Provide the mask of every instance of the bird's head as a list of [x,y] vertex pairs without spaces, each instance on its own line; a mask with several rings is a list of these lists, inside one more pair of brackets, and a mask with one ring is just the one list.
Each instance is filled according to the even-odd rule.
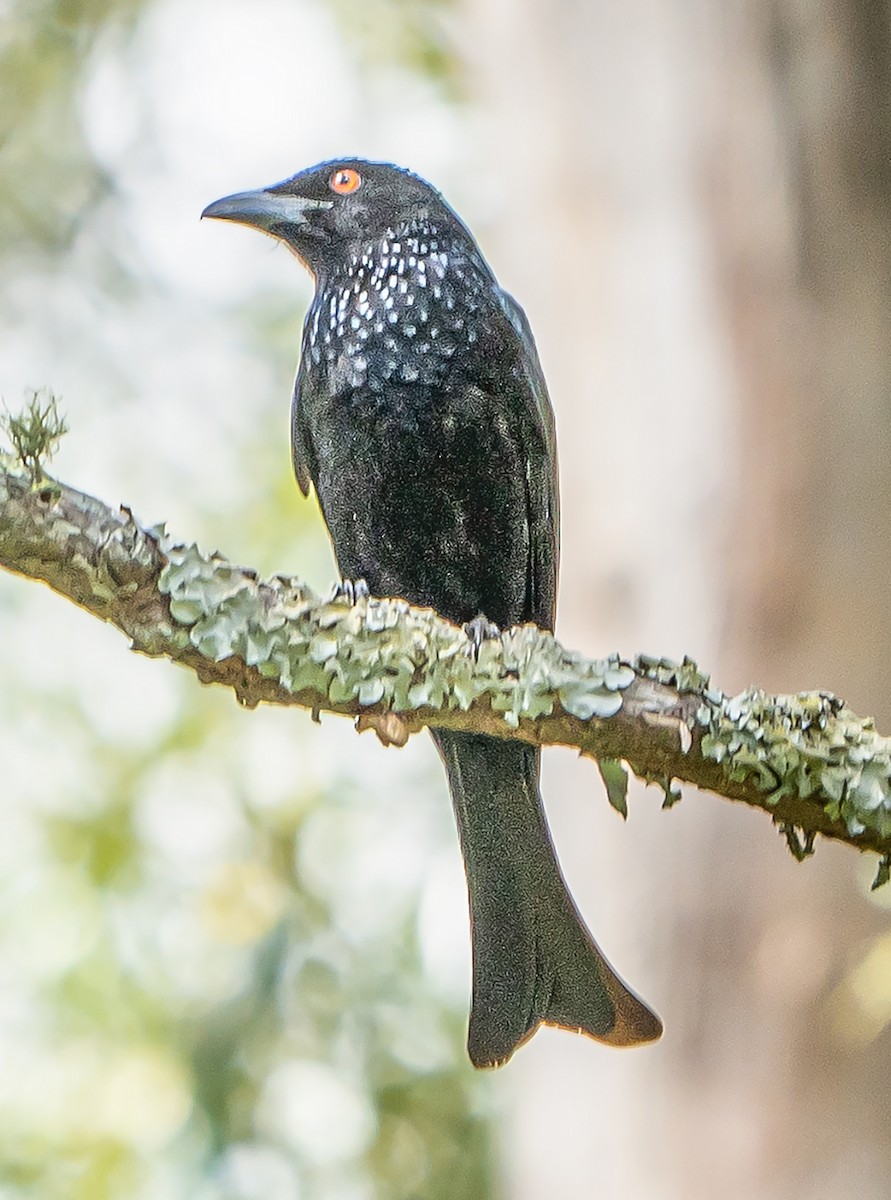
[[463,225],[434,188],[414,174],[388,163],[374,163],[359,159],[341,159],[318,164],[270,187],[227,196],[205,207],[202,217],[235,221],[255,228],[285,243],[318,278],[353,255],[361,255],[366,247],[407,224],[436,222],[465,232]]

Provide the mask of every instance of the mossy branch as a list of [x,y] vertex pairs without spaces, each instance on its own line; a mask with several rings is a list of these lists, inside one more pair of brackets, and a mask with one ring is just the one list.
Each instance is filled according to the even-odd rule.
[[361,728],[374,728],[382,740],[399,744],[428,724],[574,748],[601,761],[611,802],[622,811],[625,800],[624,762],[640,778],[661,785],[668,804],[678,798],[674,781],[686,782],[769,812],[798,858],[810,853],[817,833],[882,855],[878,882],[887,876],[891,850],[891,740],[877,734],[871,721],[859,719],[837,698],[819,691],[774,698],[754,689],[732,698],[715,689],[690,661],[679,664],[648,658],[587,660],[531,625],[513,629],[483,645],[477,658],[465,633],[433,613],[393,599],[323,600],[293,578],[258,579],[256,573],[172,540],[162,529],[143,529],[126,508],[114,510],[88,495],[33,473],[16,460],[0,457],[0,567],[40,581],[125,633],[135,651],[185,664],[204,682],[227,685],[247,707],[264,702],[355,716]]

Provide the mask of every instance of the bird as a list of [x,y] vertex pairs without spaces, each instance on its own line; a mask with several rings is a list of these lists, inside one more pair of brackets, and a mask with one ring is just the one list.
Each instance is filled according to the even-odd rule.
[[[432,608],[479,639],[524,622],[554,628],[559,547],[558,475],[553,411],[529,322],[519,304],[500,287],[471,232],[433,186],[417,175],[391,164],[350,157],[318,164],[272,186],[227,196],[207,206],[201,216],[247,225],[283,243],[314,277],[314,295],[306,315],[291,411],[291,447],[297,483],[305,496],[315,489],[345,587]],[[521,742],[435,728],[431,732],[447,773],[467,879],[472,947],[471,1003],[466,1046],[477,1068],[501,1066],[543,1024],[562,1027],[619,1047],[649,1042],[662,1035],[661,1020],[614,972],[588,930],[567,888],[549,831],[539,788],[540,750]]]

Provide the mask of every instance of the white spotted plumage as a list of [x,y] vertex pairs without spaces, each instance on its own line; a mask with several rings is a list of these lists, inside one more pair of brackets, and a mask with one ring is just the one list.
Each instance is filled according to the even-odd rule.
[[463,346],[470,348],[477,336],[466,329],[465,313],[479,308],[482,290],[489,284],[474,262],[441,248],[440,230],[414,218],[400,227],[391,227],[374,242],[356,248],[315,305],[306,327],[306,349],[313,364],[352,388],[368,384],[372,391],[382,390],[389,380],[414,384],[440,381]]

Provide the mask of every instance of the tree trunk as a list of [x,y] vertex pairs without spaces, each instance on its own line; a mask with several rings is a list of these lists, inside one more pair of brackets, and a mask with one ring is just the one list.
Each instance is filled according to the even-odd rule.
[[[557,413],[565,517],[559,634],[587,651],[629,645],[720,664],[715,682],[731,690],[753,681],[781,691],[826,686],[891,725],[884,676],[891,646],[887,521],[889,473],[889,90],[887,10],[750,1],[724,10],[667,0],[629,6],[522,3],[475,6],[467,18],[473,85],[483,113],[480,168],[490,174],[498,203],[483,238],[500,276],[530,312]],[[549,756],[544,787],[564,864],[586,915],[616,966],[662,1012],[668,1031],[661,1046],[621,1056],[558,1036],[537,1039],[512,1066],[509,1093],[519,1090],[504,1139],[511,1197],[745,1198],[885,1196],[889,1169],[887,1039],[868,1044],[843,982],[862,940],[881,925],[854,855],[823,845],[808,865],[797,867],[774,833],[744,813],[706,805],[693,793],[669,815],[647,794],[632,797],[633,841],[591,793],[590,778],[567,757]]]

